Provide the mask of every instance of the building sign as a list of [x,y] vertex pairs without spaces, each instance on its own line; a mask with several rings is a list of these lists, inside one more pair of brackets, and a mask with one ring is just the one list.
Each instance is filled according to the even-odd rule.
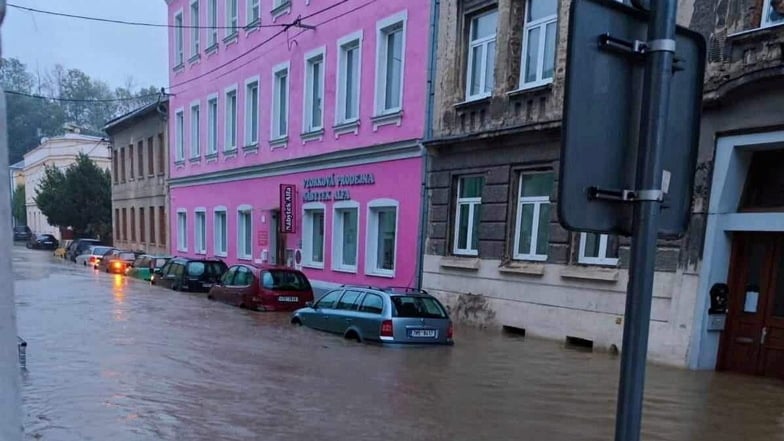
[[306,190],[303,196],[303,202],[317,202],[351,200],[350,190],[346,187],[361,185],[371,185],[375,184],[375,178],[373,173],[362,173],[358,174],[336,175],[335,174],[313,178],[304,179],[304,187]]
[[266,247],[269,243],[269,231],[265,229],[261,230],[259,230],[257,234],[257,245],[261,247]]
[[295,185],[289,184],[280,184],[280,198],[281,220],[279,227],[279,231],[282,233],[296,233],[295,197],[296,189]]

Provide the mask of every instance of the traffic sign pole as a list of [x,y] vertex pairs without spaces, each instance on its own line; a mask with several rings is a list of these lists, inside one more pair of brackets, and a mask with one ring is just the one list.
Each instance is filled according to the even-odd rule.
[[[645,376],[652,298],[657,232],[661,202],[661,197],[650,197],[635,201],[631,246],[630,275],[627,290],[615,437],[615,441],[639,441],[640,436]],[[646,47],[646,62],[637,166],[637,177],[636,188],[649,194],[661,194],[662,184],[662,153],[665,139],[675,45],[676,13],[676,0],[652,0]]]

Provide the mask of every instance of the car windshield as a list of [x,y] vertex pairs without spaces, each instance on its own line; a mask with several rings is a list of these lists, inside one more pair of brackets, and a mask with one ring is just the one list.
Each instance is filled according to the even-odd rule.
[[211,276],[220,276],[225,270],[224,264],[220,262],[213,262],[193,261],[188,264],[187,271],[188,275],[194,277],[198,277],[206,273]]
[[270,270],[263,273],[261,284],[265,289],[294,291],[306,291],[310,289],[309,283],[303,274],[294,271]]
[[162,268],[168,261],[168,259],[164,258],[158,258],[156,259],[155,260],[155,268]]
[[124,260],[134,260],[136,259],[136,255],[133,253],[122,253],[119,255],[119,259]]
[[396,317],[413,318],[446,318],[446,313],[438,302],[434,299],[429,297],[409,296],[394,296],[391,298],[397,312]]
[[112,249],[109,247],[94,247],[92,251],[92,254],[97,255],[101,255],[101,256],[105,254]]

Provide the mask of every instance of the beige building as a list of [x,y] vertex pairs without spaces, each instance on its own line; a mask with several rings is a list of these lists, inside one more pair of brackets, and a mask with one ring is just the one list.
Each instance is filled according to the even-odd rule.
[[99,168],[110,169],[110,156],[107,142],[103,138],[81,134],[78,128],[66,126],[66,133],[61,136],[49,138],[42,138],[40,145],[24,155],[24,165],[20,175],[23,176],[26,192],[27,221],[30,228],[35,234],[52,234],[59,239],[62,239],[58,228],[49,224],[46,218],[37,206],[34,199],[36,194],[35,190],[45,175],[45,166],[54,166],[62,170],[66,169],[75,162],[80,153],[84,154],[91,158]]
[[145,251],[152,254],[167,254],[168,210],[168,191],[167,187],[168,165],[168,147],[166,121],[168,103],[164,101],[143,107],[108,122],[104,128],[111,138],[111,155],[113,183],[112,188],[113,229],[114,245],[121,248]]

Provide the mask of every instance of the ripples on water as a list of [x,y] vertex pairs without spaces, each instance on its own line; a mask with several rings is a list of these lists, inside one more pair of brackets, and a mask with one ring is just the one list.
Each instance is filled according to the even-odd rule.
[[[605,354],[567,350],[552,342],[505,336],[499,333],[457,328],[454,348],[394,349],[351,343],[336,337],[289,325],[287,314],[253,313],[214,303],[198,296],[161,290],[136,281],[96,273],[28,251],[14,251],[28,259],[22,268],[16,261],[19,332],[28,342],[28,370],[22,380],[28,439],[62,440],[317,440],[374,439],[439,441],[454,440],[609,440],[613,437],[618,358]],[[648,378],[643,440],[784,440],[784,388],[779,381],[650,366]]]

